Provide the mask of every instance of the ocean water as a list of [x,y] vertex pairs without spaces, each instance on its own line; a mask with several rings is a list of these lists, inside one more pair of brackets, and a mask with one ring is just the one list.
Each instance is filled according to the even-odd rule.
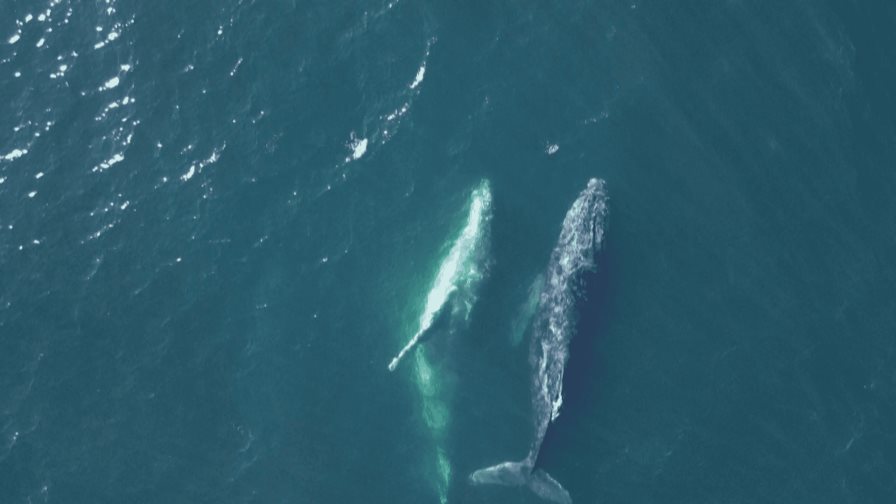
[[[263,1],[3,0],[0,4],[0,503],[313,503],[545,503],[523,488],[469,485],[472,470],[527,455],[533,415],[529,397],[528,327],[566,211],[592,176],[606,180],[610,211],[597,270],[584,284],[564,379],[563,405],[536,463],[564,486],[576,503],[892,502],[896,497],[896,47],[896,4],[886,1],[584,1],[442,2],[399,0]],[[386,366],[418,329],[436,278],[469,221],[475,191],[485,185],[490,199],[469,288],[447,298],[452,311],[434,313],[434,331],[391,373]]]

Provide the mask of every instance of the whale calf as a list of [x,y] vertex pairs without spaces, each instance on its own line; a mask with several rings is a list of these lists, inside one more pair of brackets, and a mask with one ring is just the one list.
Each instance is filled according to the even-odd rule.
[[562,400],[562,383],[565,366],[568,359],[568,345],[576,327],[576,304],[583,272],[595,269],[595,256],[602,246],[607,209],[607,198],[604,180],[591,179],[566,214],[558,242],[551,255],[531,334],[529,360],[532,368],[531,397],[533,410],[534,432],[526,458],[518,462],[505,462],[473,472],[470,476],[472,484],[497,484],[511,486],[526,486],[539,496],[547,500],[563,504],[571,503],[571,497],[561,484],[543,470],[534,468],[548,426],[559,416]]

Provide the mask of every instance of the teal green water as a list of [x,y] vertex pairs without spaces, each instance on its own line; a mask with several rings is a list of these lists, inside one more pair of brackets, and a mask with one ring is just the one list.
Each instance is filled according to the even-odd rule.
[[[0,2],[0,502],[153,503],[542,502],[523,489],[468,485],[470,471],[526,455],[531,427],[526,322],[537,277],[544,273],[567,209],[592,176],[607,181],[610,215],[597,273],[588,279],[566,370],[562,414],[549,431],[538,462],[580,502],[891,502],[896,494],[896,94],[896,7],[885,1],[619,2],[205,1],[11,2]],[[390,374],[386,365],[415,333],[436,275],[469,217],[472,192],[488,179],[491,210],[481,279],[436,320],[436,330]]]

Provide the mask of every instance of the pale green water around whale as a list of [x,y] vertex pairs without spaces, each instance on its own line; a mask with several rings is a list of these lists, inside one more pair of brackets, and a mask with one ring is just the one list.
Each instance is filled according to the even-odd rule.
[[[590,178],[606,179],[611,208],[597,273],[585,280],[564,378],[562,414],[549,430],[536,464],[563,485],[574,503],[889,503],[896,498],[896,110],[896,3],[883,0],[623,1],[173,0],[5,0],[0,3],[0,503],[457,503],[543,503],[526,489],[469,485],[469,473],[494,463],[525,458],[531,434],[529,336],[532,287],[550,260],[565,214]],[[486,273],[466,303],[445,298],[467,314],[436,313],[430,334],[390,373],[386,366],[417,331],[440,267],[468,221],[472,194],[485,179],[491,196]]]
[[[452,244],[441,264],[427,296],[417,331],[411,340],[390,364],[389,371],[394,371],[403,355],[415,348],[412,376],[421,396],[422,416],[434,443],[435,477],[437,494],[441,502],[446,502],[452,475],[451,462],[444,446],[451,418],[451,395],[445,383],[444,373],[449,373],[450,341],[423,342],[423,337],[446,339],[464,331],[468,326],[470,314],[477,299],[480,285],[485,277],[489,259],[489,240],[492,209],[491,192],[487,181],[483,181],[471,194],[467,219],[463,228]],[[438,327],[433,326],[438,317],[448,321]]]

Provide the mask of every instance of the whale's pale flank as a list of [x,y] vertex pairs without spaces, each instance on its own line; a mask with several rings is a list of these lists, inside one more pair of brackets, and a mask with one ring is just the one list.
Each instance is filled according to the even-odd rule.
[[[422,418],[432,442],[432,454],[427,454],[423,469],[424,477],[431,482],[439,502],[446,503],[452,476],[452,467],[446,441],[449,430],[453,392],[446,375],[450,376],[452,363],[446,351],[447,341],[439,341],[445,336],[466,329],[471,309],[476,303],[479,287],[485,277],[489,260],[489,239],[492,210],[490,189],[487,181],[483,181],[471,192],[465,223],[451,245],[447,254],[439,264],[438,271],[430,287],[417,329],[410,341],[390,363],[389,369],[393,371],[405,355],[414,350],[410,363],[410,376],[419,393]],[[431,336],[434,344],[420,344]]]
[[531,333],[529,358],[532,368],[531,395],[533,411],[534,433],[527,456],[520,462],[505,462],[473,472],[469,478],[473,484],[497,484],[511,486],[526,486],[542,498],[559,503],[571,503],[571,496],[556,480],[543,470],[534,468],[548,426],[558,417],[562,403],[562,383],[565,365],[568,359],[568,345],[576,327],[576,304],[583,272],[596,268],[595,257],[602,244],[607,213],[607,198],[604,180],[591,179],[566,214],[558,242],[551,256]]
[[[476,288],[484,275],[484,263],[486,252],[488,231],[491,215],[491,194],[488,182],[484,180],[472,193],[466,224],[442,262],[432,286],[428,294],[424,310],[421,315],[416,333],[391,361],[388,366],[389,371],[394,371],[399,363],[409,351],[419,344],[440,313],[447,305],[456,290],[465,289],[467,294]],[[467,302],[467,296],[461,296]]]

